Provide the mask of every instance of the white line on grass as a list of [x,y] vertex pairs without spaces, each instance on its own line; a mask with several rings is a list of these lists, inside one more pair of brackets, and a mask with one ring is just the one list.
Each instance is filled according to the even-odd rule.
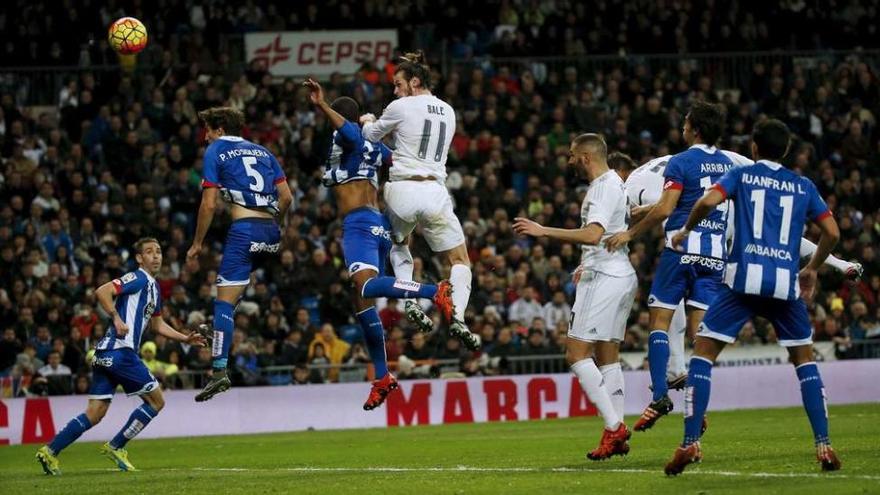
[[[353,468],[343,467],[300,467],[278,468],[241,468],[237,467],[221,468],[198,467],[194,468],[168,468],[159,470],[174,472],[188,471],[205,472],[288,472],[311,473],[406,473],[461,472],[494,473],[610,473],[663,474],[661,469],[654,470],[634,468],[598,468],[594,469],[561,467],[553,468],[503,467],[454,466],[450,467],[373,467]],[[880,476],[874,475],[856,475],[852,474],[748,472],[705,470],[696,469],[687,471],[685,475],[696,475],[730,477],[761,478],[847,479],[852,480],[880,480]]]

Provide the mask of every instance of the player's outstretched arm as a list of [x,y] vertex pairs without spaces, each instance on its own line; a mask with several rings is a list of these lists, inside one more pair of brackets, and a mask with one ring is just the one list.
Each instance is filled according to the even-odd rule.
[[310,90],[310,98],[313,104],[315,105],[327,116],[334,128],[339,129],[345,124],[346,120],[343,116],[334,110],[326,100],[322,86],[316,81],[310,78],[302,84]]
[[714,187],[702,196],[694,206],[683,228],[672,237],[672,247],[676,249],[684,242],[690,232],[698,223],[704,219],[721,203],[725,200],[725,194]]
[[116,292],[115,283],[111,281],[104,284],[97,288],[95,292],[97,300],[106,313],[111,316],[118,337],[124,337],[127,333],[129,329],[118,313],[113,303],[113,299]]
[[[824,264],[829,266],[846,275],[847,277],[855,279],[861,277],[863,270],[862,265],[859,263],[846,261],[836,257],[832,254],[829,254]],[[800,258],[807,258],[813,256],[816,251],[818,246],[806,238],[802,238],[800,248]]]
[[205,347],[207,342],[202,334],[195,332],[186,334],[176,330],[165,322],[162,316],[154,316],[151,320],[151,327],[153,331],[168,338],[181,342],[184,342],[197,347]]
[[188,259],[196,258],[200,255],[205,237],[212,222],[217,205],[217,201],[219,193],[217,187],[205,187],[203,190],[201,203],[199,208],[196,231],[194,237],[192,245],[186,254]]
[[531,220],[520,217],[516,217],[512,228],[518,235],[526,235],[536,237],[548,237],[562,241],[588,245],[597,245],[600,241],[605,229],[600,225],[596,223],[590,223],[587,227],[579,229],[565,229],[545,227]]
[[370,121],[371,114],[367,114],[361,117],[362,129],[362,135],[367,141],[379,142],[387,135],[397,128],[403,119],[403,112],[401,108],[400,100],[395,100],[387,106],[379,119]]
[[681,189],[671,188],[665,190],[661,196],[660,200],[649,210],[642,220],[631,226],[629,230],[615,234],[605,241],[606,248],[610,251],[614,251],[624,246],[631,240],[652,229],[656,226],[660,224],[670,216],[678,203],[681,193]]

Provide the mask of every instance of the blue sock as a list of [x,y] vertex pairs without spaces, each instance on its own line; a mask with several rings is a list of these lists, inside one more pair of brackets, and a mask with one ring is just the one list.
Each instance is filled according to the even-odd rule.
[[214,333],[212,349],[213,365],[213,370],[224,370],[227,366],[227,362],[234,331],[234,306],[227,302],[217,299],[214,301]]
[[382,378],[388,373],[385,346],[385,339],[384,330],[377,311],[375,307],[371,307],[357,313],[359,323],[364,332],[367,348],[374,366],[376,378]]
[[110,446],[115,449],[123,448],[128,442],[143,430],[158,413],[150,405],[143,403],[133,411],[128,420],[122,428],[114,437],[110,442]]
[[653,390],[653,401],[658,400],[667,395],[668,389],[666,379],[667,368],[670,354],[668,334],[664,331],[660,330],[653,330],[649,336],[649,344],[648,351],[649,367]]
[[84,412],[71,420],[53,439],[48,446],[53,455],[57,455],[65,448],[77,440],[82,434],[93,426]]
[[796,371],[800,384],[803,404],[808,416],[814,435],[816,445],[829,443],[827,408],[824,387],[816,362],[809,362],[796,367]]
[[375,277],[367,281],[364,285],[362,291],[362,296],[366,299],[370,299],[382,297],[401,299],[407,299],[416,297],[429,299],[433,298],[437,291],[437,286],[432,284],[423,284],[411,281],[401,280],[391,277]]
[[711,386],[711,376],[713,363],[702,357],[691,357],[685,392],[685,434],[682,446],[687,446],[700,440],[703,422],[709,401]]

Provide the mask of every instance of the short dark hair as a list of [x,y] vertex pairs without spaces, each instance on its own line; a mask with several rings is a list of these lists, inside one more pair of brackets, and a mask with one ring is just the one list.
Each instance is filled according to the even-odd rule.
[[407,53],[400,57],[400,62],[394,73],[403,72],[403,77],[407,82],[414,77],[418,77],[421,82],[422,87],[429,90],[433,89],[433,84],[431,77],[430,69],[426,62],[425,53],[421,50]]
[[716,144],[723,132],[725,121],[725,112],[722,106],[703,101],[695,101],[691,106],[686,117],[692,128],[706,145],[712,146]]
[[609,154],[607,160],[610,169],[627,172],[636,168],[636,164],[630,156],[624,153],[615,151]]
[[791,142],[791,133],[788,127],[782,121],[775,119],[768,119],[756,124],[753,129],[752,138],[757,147],[757,154],[762,158],[775,161],[779,161],[783,159],[787,153]]
[[208,127],[214,130],[222,128],[227,135],[234,136],[240,136],[244,125],[244,114],[239,110],[232,107],[213,107],[198,113],[199,119]]
[[139,239],[138,239],[134,245],[135,251],[138,254],[142,254],[145,245],[151,243],[155,243],[161,247],[161,245],[157,239],[152,237],[144,237]]
[[331,108],[338,113],[345,119],[351,122],[357,123],[359,119],[359,104],[354,99],[344,96],[336,99],[331,103]]
[[603,158],[607,158],[607,145],[604,139],[601,135],[593,133],[585,133],[578,136],[574,139],[573,144],[578,148],[582,146],[589,146],[595,148],[598,154]]

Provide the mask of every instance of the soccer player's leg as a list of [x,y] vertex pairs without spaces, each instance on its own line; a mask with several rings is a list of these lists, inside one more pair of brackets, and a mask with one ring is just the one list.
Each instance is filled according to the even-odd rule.
[[444,187],[438,186],[438,198],[442,193],[442,199],[423,215],[422,220],[423,232],[426,240],[433,252],[444,254],[450,265],[451,301],[447,318],[450,323],[450,334],[459,339],[471,351],[477,350],[481,345],[480,336],[471,332],[467,326],[465,319],[466,311],[472,288],[472,279],[471,264],[468,253],[464,233],[460,223],[454,212],[451,198]]
[[666,475],[676,475],[681,473],[687,465],[702,460],[700,441],[704,426],[704,419],[710,396],[712,368],[717,357],[726,344],[735,342],[737,336],[744,323],[754,315],[748,304],[748,297],[739,295],[724,287],[708,311],[695,340],[694,354],[691,359],[685,391],[685,424],[683,441],[665,468]]
[[117,354],[117,361],[114,365],[112,372],[116,381],[120,384],[128,396],[139,396],[144,402],[134,409],[126,422],[112,439],[101,447],[101,452],[115,463],[121,471],[132,471],[136,470],[129,460],[127,451],[125,447],[129,441],[140,433],[158,414],[164,406],[164,401],[159,383],[133,351],[125,350]]
[[672,411],[672,402],[669,398],[666,377],[670,352],[668,334],[674,311],[684,297],[692,276],[692,266],[681,264],[681,255],[674,251],[667,249],[661,255],[648,301],[651,332],[649,336],[648,355],[652,392],[652,401],[646,408],[633,427],[637,431],[644,431],[651,428],[659,418]]
[[687,334],[687,324],[685,307],[683,301],[676,308],[673,314],[668,333],[669,347],[669,362],[667,368],[667,388],[677,390],[683,389],[687,378],[686,357],[686,341],[694,336]]
[[598,365],[609,365],[617,354],[616,349],[622,336],[614,328],[616,317],[616,306],[620,305],[620,288],[616,278],[590,272],[578,284],[576,298],[572,313],[566,347],[566,360],[573,374],[577,377],[582,389],[597,408],[606,424],[598,447],[586,455],[590,460],[602,460],[617,455],[625,455],[629,450],[628,440],[629,434],[621,416],[612,399],[610,383],[606,381]]
[[[93,380],[89,392],[89,399],[86,411],[69,421],[48,444],[40,448],[35,456],[47,475],[55,475],[62,474],[57,456],[67,447],[73,443],[88,430],[99,423],[105,416],[110,404],[117,383],[109,373],[105,370],[105,366],[109,361],[99,360],[93,369]],[[105,352],[101,352],[98,359],[105,358]]]
[[812,328],[806,306],[803,300],[799,299],[794,301],[783,301],[775,300],[770,304],[765,304],[760,314],[771,322],[777,334],[779,344],[787,348],[800,383],[803,404],[812,428],[818,461],[821,465],[822,470],[829,471],[839,470],[842,464],[830,444],[826,394],[819,370],[813,356],[812,341]]

